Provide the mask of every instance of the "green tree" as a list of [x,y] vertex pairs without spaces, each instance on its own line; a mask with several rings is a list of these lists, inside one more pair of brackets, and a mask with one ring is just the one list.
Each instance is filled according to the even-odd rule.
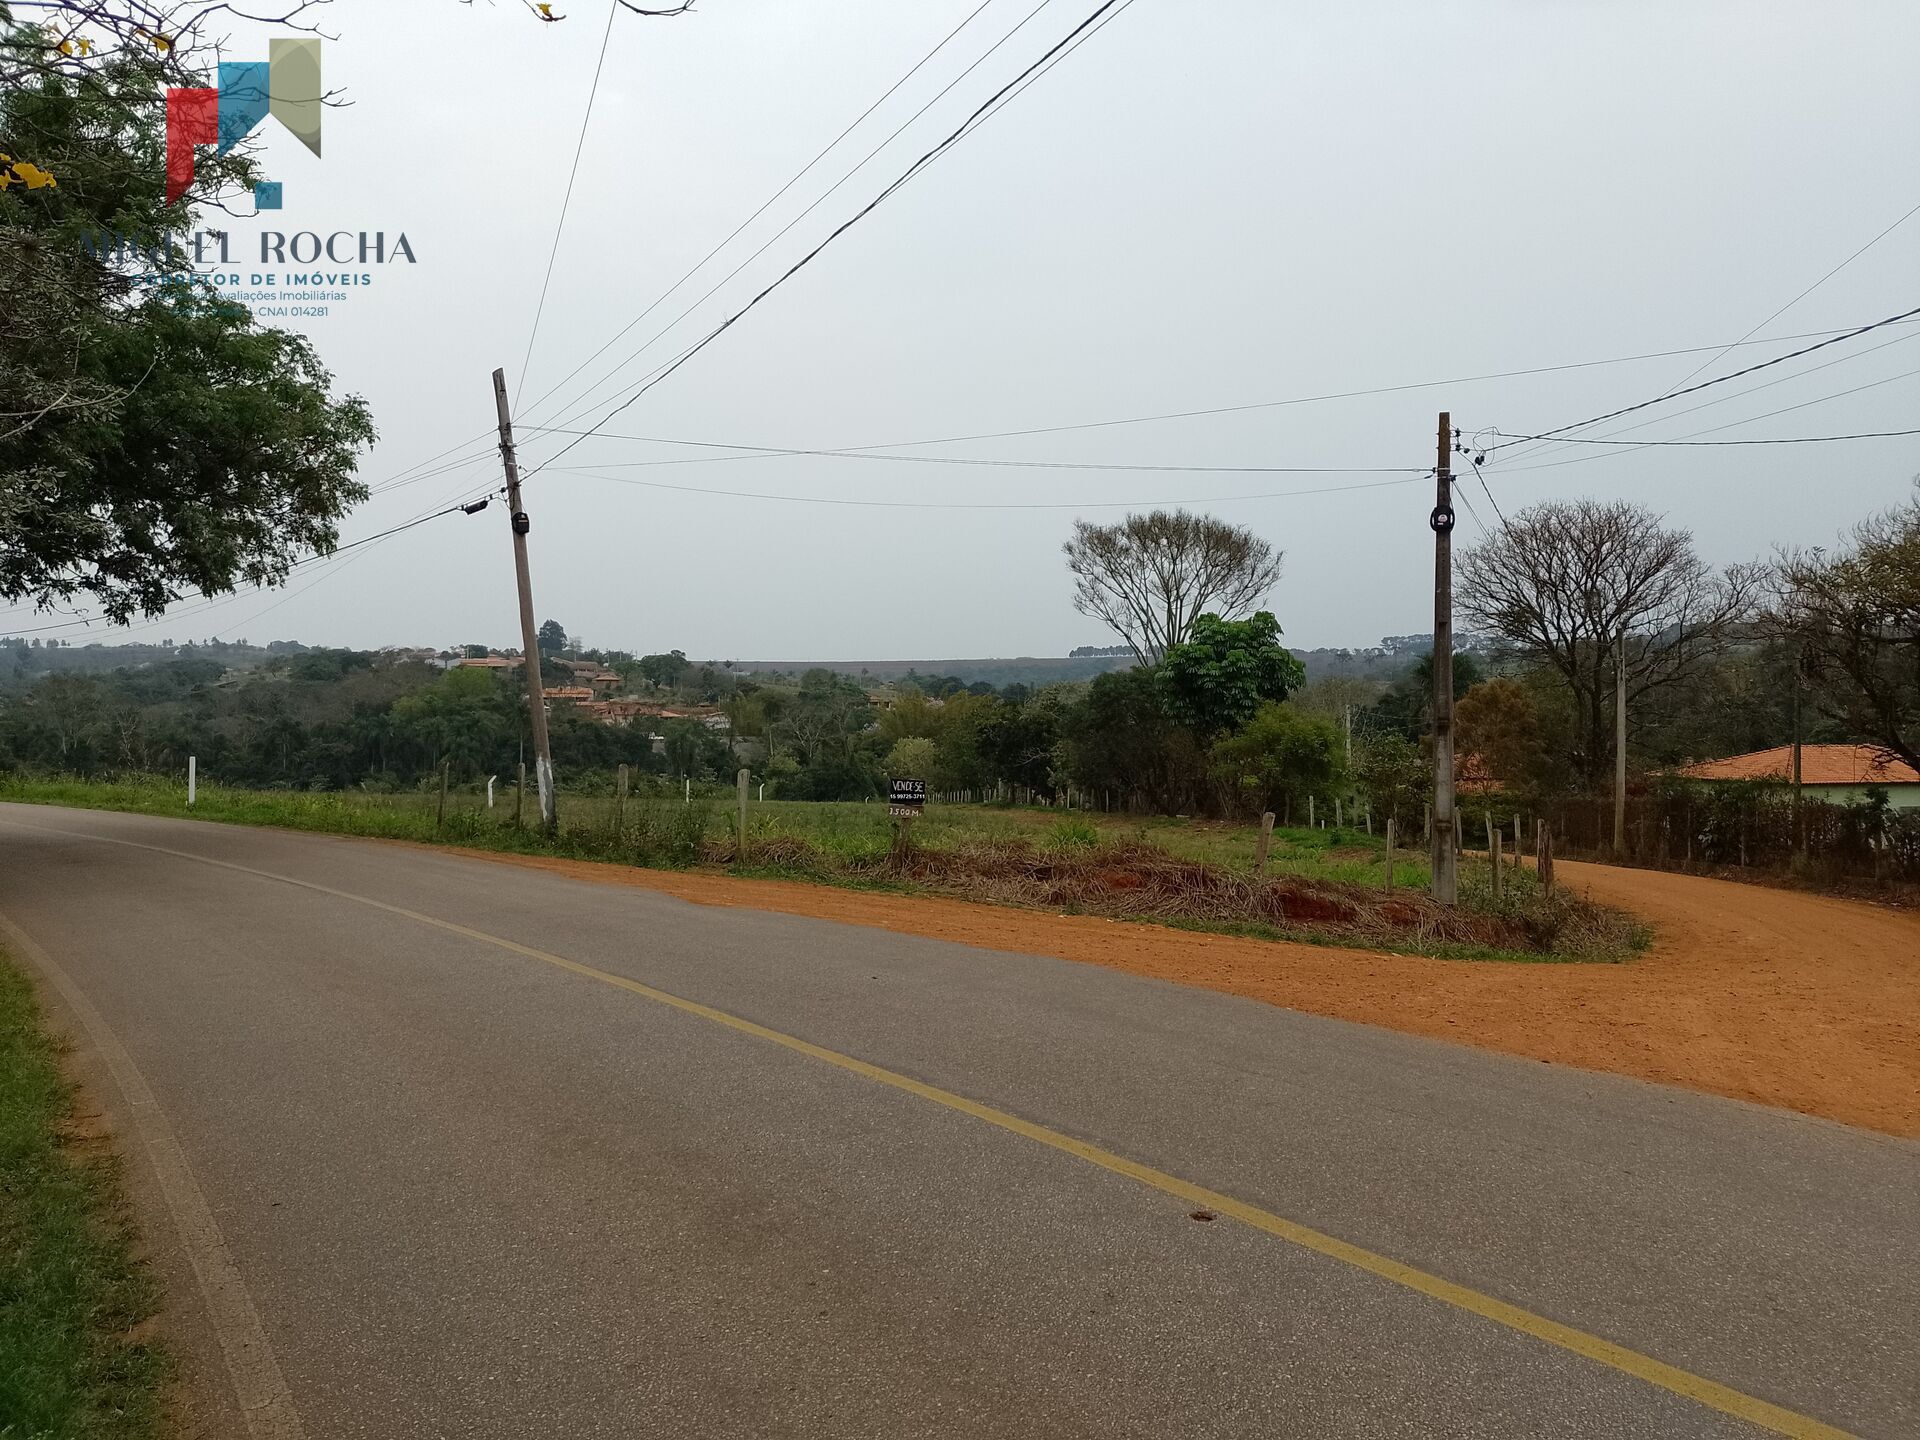
[[676,649],[665,654],[655,654],[642,657],[638,663],[640,672],[650,685],[658,689],[672,689],[678,686],[691,667],[684,653]]
[[1201,796],[1205,781],[1205,756],[1189,732],[1169,715],[1155,673],[1143,668],[1102,674],[1092,682],[1083,700],[1062,718],[1064,768],[1076,786],[1095,793],[1108,792],[1127,801],[1141,801],[1168,814],[1189,809]]
[[1432,781],[1432,764],[1416,742],[1401,734],[1386,731],[1356,741],[1355,779],[1372,815],[1382,822],[1389,818],[1395,820],[1401,842],[1413,845],[1425,843],[1419,838]]
[[[1433,655],[1430,649],[1388,689],[1365,714],[1363,724],[1366,729],[1391,731],[1416,741],[1431,730],[1433,710]],[[1456,651],[1453,656],[1452,685],[1454,699],[1458,701],[1483,679],[1484,671],[1477,657],[1468,652]]]
[[1280,642],[1281,629],[1271,612],[1262,611],[1243,621],[1224,620],[1209,613],[1194,618],[1186,642],[1169,646],[1157,675],[1168,713],[1206,743],[1247,723],[1265,702],[1280,702],[1304,682],[1304,665]]
[[1545,760],[1540,716],[1532,696],[1522,683],[1510,677],[1498,677],[1474,687],[1459,701],[1455,713],[1455,752],[1460,764],[1472,757],[1485,777],[1514,792],[1535,792]]
[[[198,223],[194,197],[252,179],[252,164],[243,150],[205,157],[200,188],[174,207],[165,205],[163,66],[150,50],[126,49],[76,71],[45,63],[49,35],[0,8],[0,66],[19,78],[0,88],[0,154],[34,156],[54,184],[0,184],[0,390],[9,418],[0,423],[0,597],[45,605],[89,596],[116,622],[159,610],[191,589],[211,595],[249,584],[279,584],[299,559],[334,548],[339,520],[368,492],[353,476],[357,455],[376,435],[366,405],[359,397],[334,398],[329,375],[304,337],[255,325],[250,313],[194,279],[185,240]],[[143,253],[129,260],[102,236],[124,237]]]
[[567,649],[569,645],[569,636],[563,625],[555,619],[549,619],[540,625],[536,633],[536,641],[541,654],[557,653]]
[[664,729],[664,745],[669,774],[677,778],[693,777],[703,773],[707,768],[704,761],[711,733],[698,721],[682,719],[668,721]]
[[938,760],[937,747],[932,740],[922,737],[908,737],[897,741],[888,752],[882,768],[888,777],[894,779],[912,778],[927,779],[933,774]]
[[1217,741],[1212,749],[1212,774],[1239,806],[1256,814],[1268,810],[1286,813],[1304,811],[1309,796],[1326,802],[1345,784],[1344,735],[1328,718],[1303,713],[1291,705],[1266,703],[1238,733]]

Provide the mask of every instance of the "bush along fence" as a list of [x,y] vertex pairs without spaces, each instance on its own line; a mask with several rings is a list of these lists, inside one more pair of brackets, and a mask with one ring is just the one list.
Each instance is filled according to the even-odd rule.
[[1660,780],[1642,793],[1628,793],[1621,851],[1614,848],[1614,803],[1611,795],[1563,800],[1542,807],[1561,855],[1616,861],[1652,868],[1683,870],[1744,870],[1810,879],[1848,887],[1894,887],[1920,884],[1920,809],[1892,809],[1883,792],[1868,791],[1865,800],[1848,804],[1795,796],[1791,785],[1760,783],[1693,784]]

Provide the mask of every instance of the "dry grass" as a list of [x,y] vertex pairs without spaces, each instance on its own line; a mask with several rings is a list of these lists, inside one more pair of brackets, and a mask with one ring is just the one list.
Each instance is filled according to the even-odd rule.
[[[795,836],[779,836],[756,843],[745,869],[836,881],[901,884],[932,893],[987,903],[1285,938],[1480,958],[1615,960],[1627,958],[1645,942],[1643,933],[1627,916],[1564,893],[1546,900],[1524,875],[1501,902],[1468,887],[1467,904],[1441,908],[1419,891],[1389,891],[1288,873],[1267,877],[1174,855],[1138,840],[1042,847],[1026,839],[970,840],[934,848],[913,846],[898,855],[851,858],[824,851]],[[701,858],[709,864],[741,865],[732,837],[706,841]]]

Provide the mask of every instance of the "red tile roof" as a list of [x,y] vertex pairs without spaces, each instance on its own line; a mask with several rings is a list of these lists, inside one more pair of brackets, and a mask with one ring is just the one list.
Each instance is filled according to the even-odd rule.
[[[1810,785],[1920,784],[1920,772],[1882,747],[1866,745],[1816,744],[1801,746],[1801,771],[1803,783]],[[1792,780],[1792,746],[1784,746],[1682,767],[1680,775],[1703,780]]]

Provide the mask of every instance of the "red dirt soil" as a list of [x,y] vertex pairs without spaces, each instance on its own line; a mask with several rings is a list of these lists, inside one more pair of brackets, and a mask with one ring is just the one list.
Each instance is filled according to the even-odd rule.
[[1639,960],[1613,965],[1456,961],[1202,934],[1111,920],[1000,908],[954,900],[474,851],[476,857],[540,868],[580,879],[648,888],[701,904],[755,908],[880,928],[1003,951],[1057,957],[1222,991],[1300,1010],[1592,1070],[1608,1071],[1793,1110],[1901,1136],[1920,1136],[1920,916],[1858,902],[1685,875],[1561,861],[1561,881],[1646,920],[1654,942]]

